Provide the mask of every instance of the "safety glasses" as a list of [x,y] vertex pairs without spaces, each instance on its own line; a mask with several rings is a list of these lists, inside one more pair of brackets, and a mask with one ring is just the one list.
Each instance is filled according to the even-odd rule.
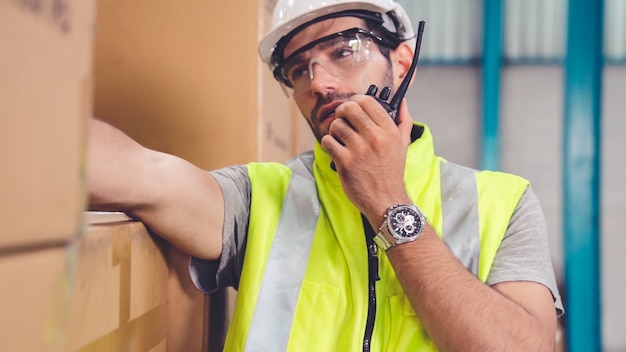
[[336,33],[320,38],[305,45],[288,56],[273,71],[274,77],[280,82],[287,96],[303,93],[309,90],[311,82],[314,78],[314,65],[317,64],[334,77],[340,77],[348,75],[354,69],[370,59],[379,50],[377,45],[392,47],[392,43],[388,43],[383,38],[372,32],[358,28],[354,28]]

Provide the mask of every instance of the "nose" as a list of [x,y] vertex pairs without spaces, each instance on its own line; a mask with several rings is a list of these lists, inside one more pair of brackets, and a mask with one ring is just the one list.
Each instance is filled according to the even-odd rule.
[[336,88],[337,80],[337,76],[318,58],[312,58],[309,62],[309,67],[310,89],[313,94],[318,93],[325,93]]

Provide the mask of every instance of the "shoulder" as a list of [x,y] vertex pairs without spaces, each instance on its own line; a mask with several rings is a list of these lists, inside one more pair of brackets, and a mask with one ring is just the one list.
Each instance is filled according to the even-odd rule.
[[312,150],[295,156],[284,163],[272,162],[254,162],[246,165],[247,171],[250,177],[251,178],[259,176],[263,177],[264,176],[273,175],[277,176],[284,175],[288,176],[292,173],[296,173],[304,176],[313,175],[312,168],[314,157]]
[[485,196],[496,199],[506,197],[511,197],[516,201],[520,199],[530,185],[528,180],[520,176],[506,172],[486,170],[479,170],[454,163],[446,161],[445,159],[440,158],[440,167],[441,177],[449,187],[453,188],[458,187],[457,183],[466,182],[470,180],[474,180],[478,193],[481,198]]
[[477,173],[476,177],[479,194],[497,199],[503,199],[516,204],[525,193],[530,186],[530,182],[526,179],[520,176],[514,174],[498,171],[482,170]]

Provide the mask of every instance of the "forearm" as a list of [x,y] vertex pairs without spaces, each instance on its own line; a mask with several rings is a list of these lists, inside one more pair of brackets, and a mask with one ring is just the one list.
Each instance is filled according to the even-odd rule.
[[174,156],[144,148],[120,131],[101,121],[91,120],[89,125],[88,178],[89,210],[123,211],[129,215],[142,221],[155,233],[188,254],[204,258],[218,258],[221,252],[221,233],[223,217],[223,202],[220,188],[209,174],[186,161]]
[[445,351],[552,351],[554,347],[554,327],[532,314],[514,301],[494,289],[483,284],[459,263],[448,248],[428,226],[426,231],[414,242],[391,248],[387,253],[397,275],[418,317],[439,349]]

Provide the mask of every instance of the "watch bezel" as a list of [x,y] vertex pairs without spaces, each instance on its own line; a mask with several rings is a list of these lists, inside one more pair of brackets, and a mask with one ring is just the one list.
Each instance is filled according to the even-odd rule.
[[[426,222],[426,218],[416,205],[395,205],[387,209],[383,223],[380,227],[376,237],[378,245],[385,250],[393,246],[414,241],[423,233]],[[403,211],[407,211],[407,209],[411,212],[414,218],[413,220],[414,226],[418,229],[410,236],[404,236],[400,234],[395,230],[391,220],[394,219],[396,214]]]

